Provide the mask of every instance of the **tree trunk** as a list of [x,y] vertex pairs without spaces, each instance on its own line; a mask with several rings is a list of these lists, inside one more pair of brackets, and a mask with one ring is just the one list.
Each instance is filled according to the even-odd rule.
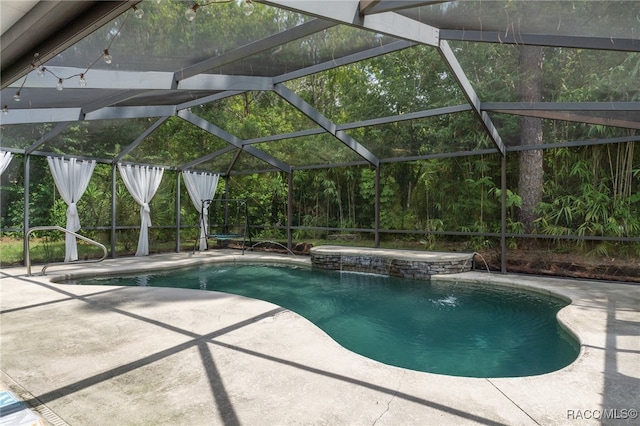
[[[538,204],[542,201],[543,183],[543,150],[526,150],[520,152],[519,185],[519,191],[522,201],[519,220],[523,223],[525,233],[535,233],[535,221],[537,217],[535,210]],[[542,48],[538,46],[520,46],[520,59],[521,81],[520,94],[523,102],[536,102],[541,101],[541,88],[543,53]],[[531,145],[538,145],[542,143],[543,132],[541,119],[533,117],[521,117],[521,142],[522,146]]]

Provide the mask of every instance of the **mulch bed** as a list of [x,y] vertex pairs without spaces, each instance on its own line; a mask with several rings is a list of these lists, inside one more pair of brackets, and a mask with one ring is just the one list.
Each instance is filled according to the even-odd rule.
[[[507,255],[507,272],[564,277],[618,281],[640,283],[640,258],[601,258],[582,256],[581,255],[531,250],[523,250],[519,251],[509,251]],[[493,252],[480,253],[489,266],[490,270],[500,270],[500,255]],[[476,269],[482,270],[486,269],[484,262],[477,255],[475,265]]]

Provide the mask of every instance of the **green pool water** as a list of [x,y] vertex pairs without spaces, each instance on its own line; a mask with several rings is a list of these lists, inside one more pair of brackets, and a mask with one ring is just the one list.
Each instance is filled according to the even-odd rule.
[[557,324],[556,313],[567,304],[558,299],[522,290],[486,285],[431,281],[416,281],[370,274],[348,273],[269,265],[218,265],[197,267],[168,272],[143,274],[129,277],[113,277],[78,280],[70,283],[88,285],[148,286],[184,288],[226,292],[271,302],[304,316],[347,349],[383,363],[415,370],[449,375],[473,377],[510,377],[536,375],[561,369],[575,360],[579,349],[577,342]]

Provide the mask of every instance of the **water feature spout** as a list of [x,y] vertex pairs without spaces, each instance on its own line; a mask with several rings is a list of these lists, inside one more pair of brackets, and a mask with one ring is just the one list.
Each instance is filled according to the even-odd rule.
[[296,256],[294,252],[284,245],[280,243],[272,241],[261,241],[252,245],[250,249],[253,250],[253,248],[259,245],[264,244],[271,244],[276,245],[283,248],[284,249],[289,253],[294,256]]
[[477,255],[481,258],[484,263],[485,267],[487,271],[487,273],[490,273],[490,270],[486,261],[483,256],[479,253],[478,252],[474,252],[473,254],[474,256]]

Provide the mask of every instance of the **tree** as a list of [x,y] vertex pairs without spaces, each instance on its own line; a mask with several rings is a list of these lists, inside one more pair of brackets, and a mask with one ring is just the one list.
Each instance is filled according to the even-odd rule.
[[[519,190],[522,201],[519,220],[523,223],[525,233],[532,233],[535,229],[535,221],[537,217],[536,208],[542,200],[543,188],[543,150],[538,149],[534,150],[525,150],[520,153]],[[541,92],[543,51],[541,46],[520,46],[520,65],[522,78],[520,87],[521,101],[526,102],[537,102],[541,100]],[[543,136],[542,122],[539,118],[523,116],[521,120],[521,142],[522,146],[541,145]]]

